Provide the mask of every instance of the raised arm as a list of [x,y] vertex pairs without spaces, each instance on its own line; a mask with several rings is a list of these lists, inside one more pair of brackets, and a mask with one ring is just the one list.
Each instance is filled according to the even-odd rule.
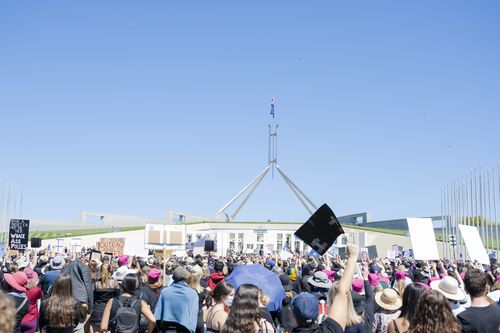
[[344,329],[346,325],[347,318],[347,303],[348,297],[347,293],[349,293],[351,287],[352,281],[356,267],[357,260],[359,252],[359,247],[352,244],[347,244],[347,253],[348,257],[344,272],[341,278],[339,288],[339,293],[336,295],[331,307],[328,312],[328,316],[334,320]]

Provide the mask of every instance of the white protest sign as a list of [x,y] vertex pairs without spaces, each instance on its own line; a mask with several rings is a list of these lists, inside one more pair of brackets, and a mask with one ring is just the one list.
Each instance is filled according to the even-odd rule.
[[280,253],[280,255],[281,259],[286,260],[293,258],[293,254],[287,251],[283,250]]
[[407,221],[410,236],[413,250],[414,258],[417,260],[435,260],[439,259],[439,254],[435,237],[432,221],[430,218],[408,218]]
[[126,255],[133,256],[142,257],[144,258],[148,256],[148,251],[149,250],[145,249],[145,245],[143,239],[130,237],[125,239],[125,242],[123,250],[123,254]]
[[82,246],[81,245],[81,238],[72,238],[71,241],[71,247],[72,251],[76,253],[80,253],[81,251]]
[[392,250],[388,249],[387,252],[387,259],[392,260],[394,260],[396,258],[396,254],[394,250]]
[[477,260],[479,263],[489,265],[490,261],[485,249],[482,241],[479,234],[477,227],[464,225],[459,225],[459,228],[467,249],[469,255],[472,260]]
[[369,258],[368,248],[364,247],[361,247],[360,250],[360,256],[362,260],[368,260]]

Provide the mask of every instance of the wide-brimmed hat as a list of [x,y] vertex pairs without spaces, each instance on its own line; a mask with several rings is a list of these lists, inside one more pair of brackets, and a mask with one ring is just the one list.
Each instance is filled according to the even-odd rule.
[[376,293],[375,298],[376,303],[381,307],[384,309],[389,310],[398,310],[402,305],[402,300],[401,298],[395,290],[391,288],[387,288],[380,292]]
[[19,271],[13,274],[4,274],[4,279],[7,283],[10,286],[17,291],[22,292],[26,292],[26,288],[25,287],[28,282],[28,278],[24,272]]
[[466,295],[464,291],[459,288],[458,281],[452,277],[446,275],[443,279],[430,282],[430,287],[434,290],[441,292],[447,299],[452,300],[460,301],[465,299]]
[[30,267],[26,267],[23,271],[26,275],[28,279],[29,283],[31,281],[37,281],[38,279],[38,274]]
[[51,269],[55,270],[59,270],[63,268],[65,263],[65,261],[62,256],[57,256],[50,260],[50,264]]
[[20,256],[16,262],[16,263],[19,269],[22,269],[27,267],[28,265],[29,267],[29,262],[24,256]]
[[122,281],[124,277],[128,274],[137,274],[137,271],[133,269],[130,269],[126,266],[120,266],[115,272],[112,276],[113,279],[117,281]]
[[321,271],[316,271],[312,277],[308,278],[308,283],[315,287],[319,288],[328,289],[332,286],[332,282],[328,279],[328,277],[325,273]]

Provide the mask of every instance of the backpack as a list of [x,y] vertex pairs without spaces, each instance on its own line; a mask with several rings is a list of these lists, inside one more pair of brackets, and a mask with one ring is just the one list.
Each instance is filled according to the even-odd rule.
[[131,297],[130,299],[119,297],[116,300],[119,306],[114,317],[112,322],[113,332],[118,333],[137,333],[139,329],[139,318],[134,306],[140,300],[136,297]]

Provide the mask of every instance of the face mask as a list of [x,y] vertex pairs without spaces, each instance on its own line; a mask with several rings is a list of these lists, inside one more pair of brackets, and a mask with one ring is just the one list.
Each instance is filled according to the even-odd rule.
[[233,299],[235,297],[231,296],[228,296],[224,301],[225,305],[228,307],[230,307],[232,305]]

